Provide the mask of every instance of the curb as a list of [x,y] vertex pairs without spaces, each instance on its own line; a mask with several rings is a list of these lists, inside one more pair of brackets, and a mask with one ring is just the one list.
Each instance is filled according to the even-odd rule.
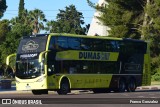
[[160,89],[160,85],[156,86],[145,86],[137,87],[136,91],[137,90],[159,90]]

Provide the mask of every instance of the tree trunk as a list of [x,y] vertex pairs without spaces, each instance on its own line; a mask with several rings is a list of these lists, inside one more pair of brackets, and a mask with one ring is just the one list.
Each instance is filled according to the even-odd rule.
[[146,27],[148,26],[148,21],[149,23],[148,18],[148,10],[149,12],[148,7],[150,4],[150,0],[146,0],[146,4],[144,8],[144,15],[142,27],[142,33],[141,31],[142,35],[141,33],[141,39],[144,39]]

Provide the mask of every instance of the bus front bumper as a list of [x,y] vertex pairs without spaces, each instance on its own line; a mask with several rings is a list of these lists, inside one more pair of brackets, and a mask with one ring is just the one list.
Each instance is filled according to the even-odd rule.
[[16,90],[36,90],[47,89],[47,86],[46,79],[43,75],[42,77],[34,79],[22,79],[24,80],[17,78],[16,79]]

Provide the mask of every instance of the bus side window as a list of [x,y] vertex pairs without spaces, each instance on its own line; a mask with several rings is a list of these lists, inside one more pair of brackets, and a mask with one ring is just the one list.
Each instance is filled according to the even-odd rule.
[[83,50],[87,50],[92,51],[92,40],[91,40],[87,38],[81,38],[81,47],[79,47]]
[[58,47],[58,50],[63,50],[68,49],[68,42],[67,37],[58,37],[57,43]]
[[126,52],[126,48],[124,43],[119,43],[119,47],[118,45],[120,53],[125,53]]
[[117,44],[116,41],[111,41],[112,51],[113,52],[117,52],[118,50]]
[[107,42],[106,40],[106,51],[109,52],[113,52],[114,50],[114,46],[112,41],[108,40]]
[[78,38],[77,38],[72,37],[68,38],[68,48],[74,50],[80,50],[80,44],[81,40]]
[[92,42],[93,42],[92,47],[93,51],[105,51],[105,41],[102,39],[93,39]]

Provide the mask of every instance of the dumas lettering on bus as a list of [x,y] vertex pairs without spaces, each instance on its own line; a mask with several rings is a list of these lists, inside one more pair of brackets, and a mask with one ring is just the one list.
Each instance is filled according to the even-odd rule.
[[37,54],[26,54],[20,55],[20,58],[33,58],[37,56],[39,54],[35,53]]
[[110,53],[102,52],[79,52],[79,59],[86,59],[99,60],[109,60]]

